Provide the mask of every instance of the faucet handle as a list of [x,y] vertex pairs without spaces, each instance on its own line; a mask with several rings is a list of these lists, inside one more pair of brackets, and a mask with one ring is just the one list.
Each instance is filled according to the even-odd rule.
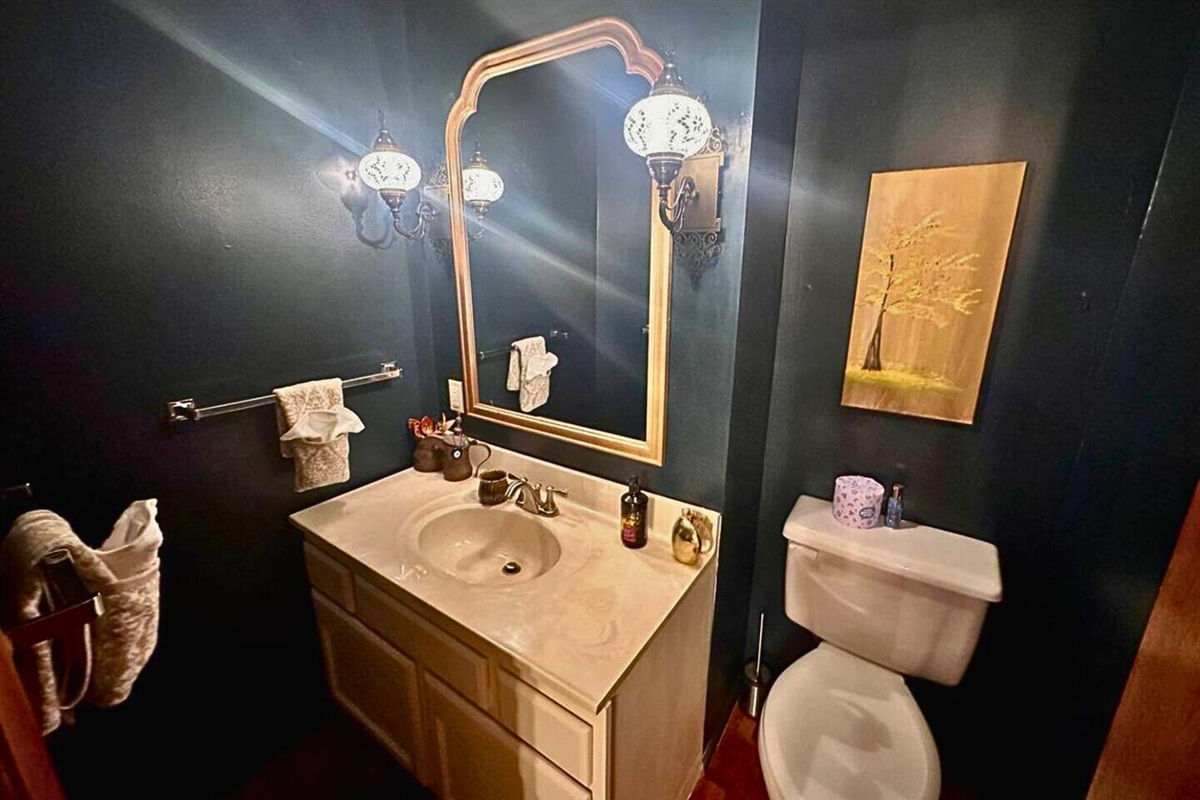
[[564,497],[568,495],[567,491],[553,487],[552,485],[545,486],[545,499],[541,504],[541,513],[547,516],[556,516],[559,512],[555,499],[556,494]]

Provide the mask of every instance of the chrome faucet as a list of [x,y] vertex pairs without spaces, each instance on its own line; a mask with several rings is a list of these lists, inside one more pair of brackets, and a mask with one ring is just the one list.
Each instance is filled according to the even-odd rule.
[[510,474],[512,480],[505,494],[506,499],[511,499],[515,497],[517,506],[528,512],[541,516],[552,517],[556,516],[560,513],[554,495],[567,496],[567,491],[548,485],[544,489],[540,483],[531,484],[526,478]]
[[510,500],[516,497],[517,506],[536,515],[538,506],[537,491],[524,477],[509,474],[511,481],[505,493],[506,500]]

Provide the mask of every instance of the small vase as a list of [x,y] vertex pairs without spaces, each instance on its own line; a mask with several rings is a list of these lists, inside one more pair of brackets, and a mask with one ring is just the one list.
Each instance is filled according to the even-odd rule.
[[413,465],[415,470],[419,472],[441,472],[444,466],[445,456],[445,445],[439,437],[429,436],[418,440],[413,453]]

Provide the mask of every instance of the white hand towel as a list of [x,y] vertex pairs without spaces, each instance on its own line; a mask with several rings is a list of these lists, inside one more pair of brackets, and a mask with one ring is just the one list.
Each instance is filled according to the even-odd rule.
[[544,376],[548,376],[553,368],[558,364],[558,358],[556,354],[548,352],[546,354],[530,358],[525,370],[524,381],[527,383],[537,378]]
[[300,492],[347,481],[350,477],[348,436],[342,433],[323,443],[309,443],[303,434],[287,440],[283,438],[299,425],[304,429],[320,427],[320,418],[302,422],[311,411],[332,411],[343,406],[342,381],[336,377],[275,389],[277,427],[281,438],[280,446],[283,456],[295,459],[295,491]]
[[[159,615],[159,548],[163,536],[156,520],[156,500],[137,501],[124,512],[99,550],[90,548],[77,537],[65,520],[48,510],[31,511],[19,517],[0,546],[0,572],[3,576],[3,617],[9,625],[36,618],[49,609],[49,586],[39,565],[43,557],[51,551],[65,547],[87,589],[101,594],[105,611],[94,623],[79,630],[92,660],[89,680],[85,664],[83,686],[77,693],[99,706],[113,706],[128,698],[133,683],[156,646]],[[15,653],[18,667],[44,734],[57,729],[65,717],[69,720],[71,703],[63,703],[67,690],[59,685],[79,674],[79,664],[61,664],[57,671],[53,652],[70,653],[70,642],[41,642],[25,653]]]
[[316,410],[304,412],[297,423],[280,438],[282,442],[298,441],[309,444],[329,444],[339,437],[349,433],[358,433],[365,429],[361,420],[355,413],[344,406],[339,406],[326,410]]
[[550,371],[558,362],[557,355],[546,352],[544,339],[541,335],[513,341],[506,384],[507,390],[519,392],[519,406],[521,411],[529,413],[548,402],[550,390]]

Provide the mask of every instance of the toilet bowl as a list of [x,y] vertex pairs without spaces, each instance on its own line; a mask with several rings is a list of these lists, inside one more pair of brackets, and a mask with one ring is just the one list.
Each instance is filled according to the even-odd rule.
[[907,674],[951,686],[959,682],[973,654],[988,606],[1000,600],[1001,586],[997,551],[992,544],[927,526],[910,524],[900,529],[848,529],[835,522],[827,501],[801,496],[786,520],[783,533],[788,541],[784,601],[787,616],[819,637],[823,643],[783,671],[768,694],[759,728],[759,754],[766,784],[771,800],[937,800],[941,788],[939,755],[927,724],[903,679]]
[[937,800],[940,790],[940,767],[936,747],[922,714],[900,675],[866,661],[824,642],[816,649],[792,664],[776,681],[764,708],[759,730],[759,755],[770,800]]

